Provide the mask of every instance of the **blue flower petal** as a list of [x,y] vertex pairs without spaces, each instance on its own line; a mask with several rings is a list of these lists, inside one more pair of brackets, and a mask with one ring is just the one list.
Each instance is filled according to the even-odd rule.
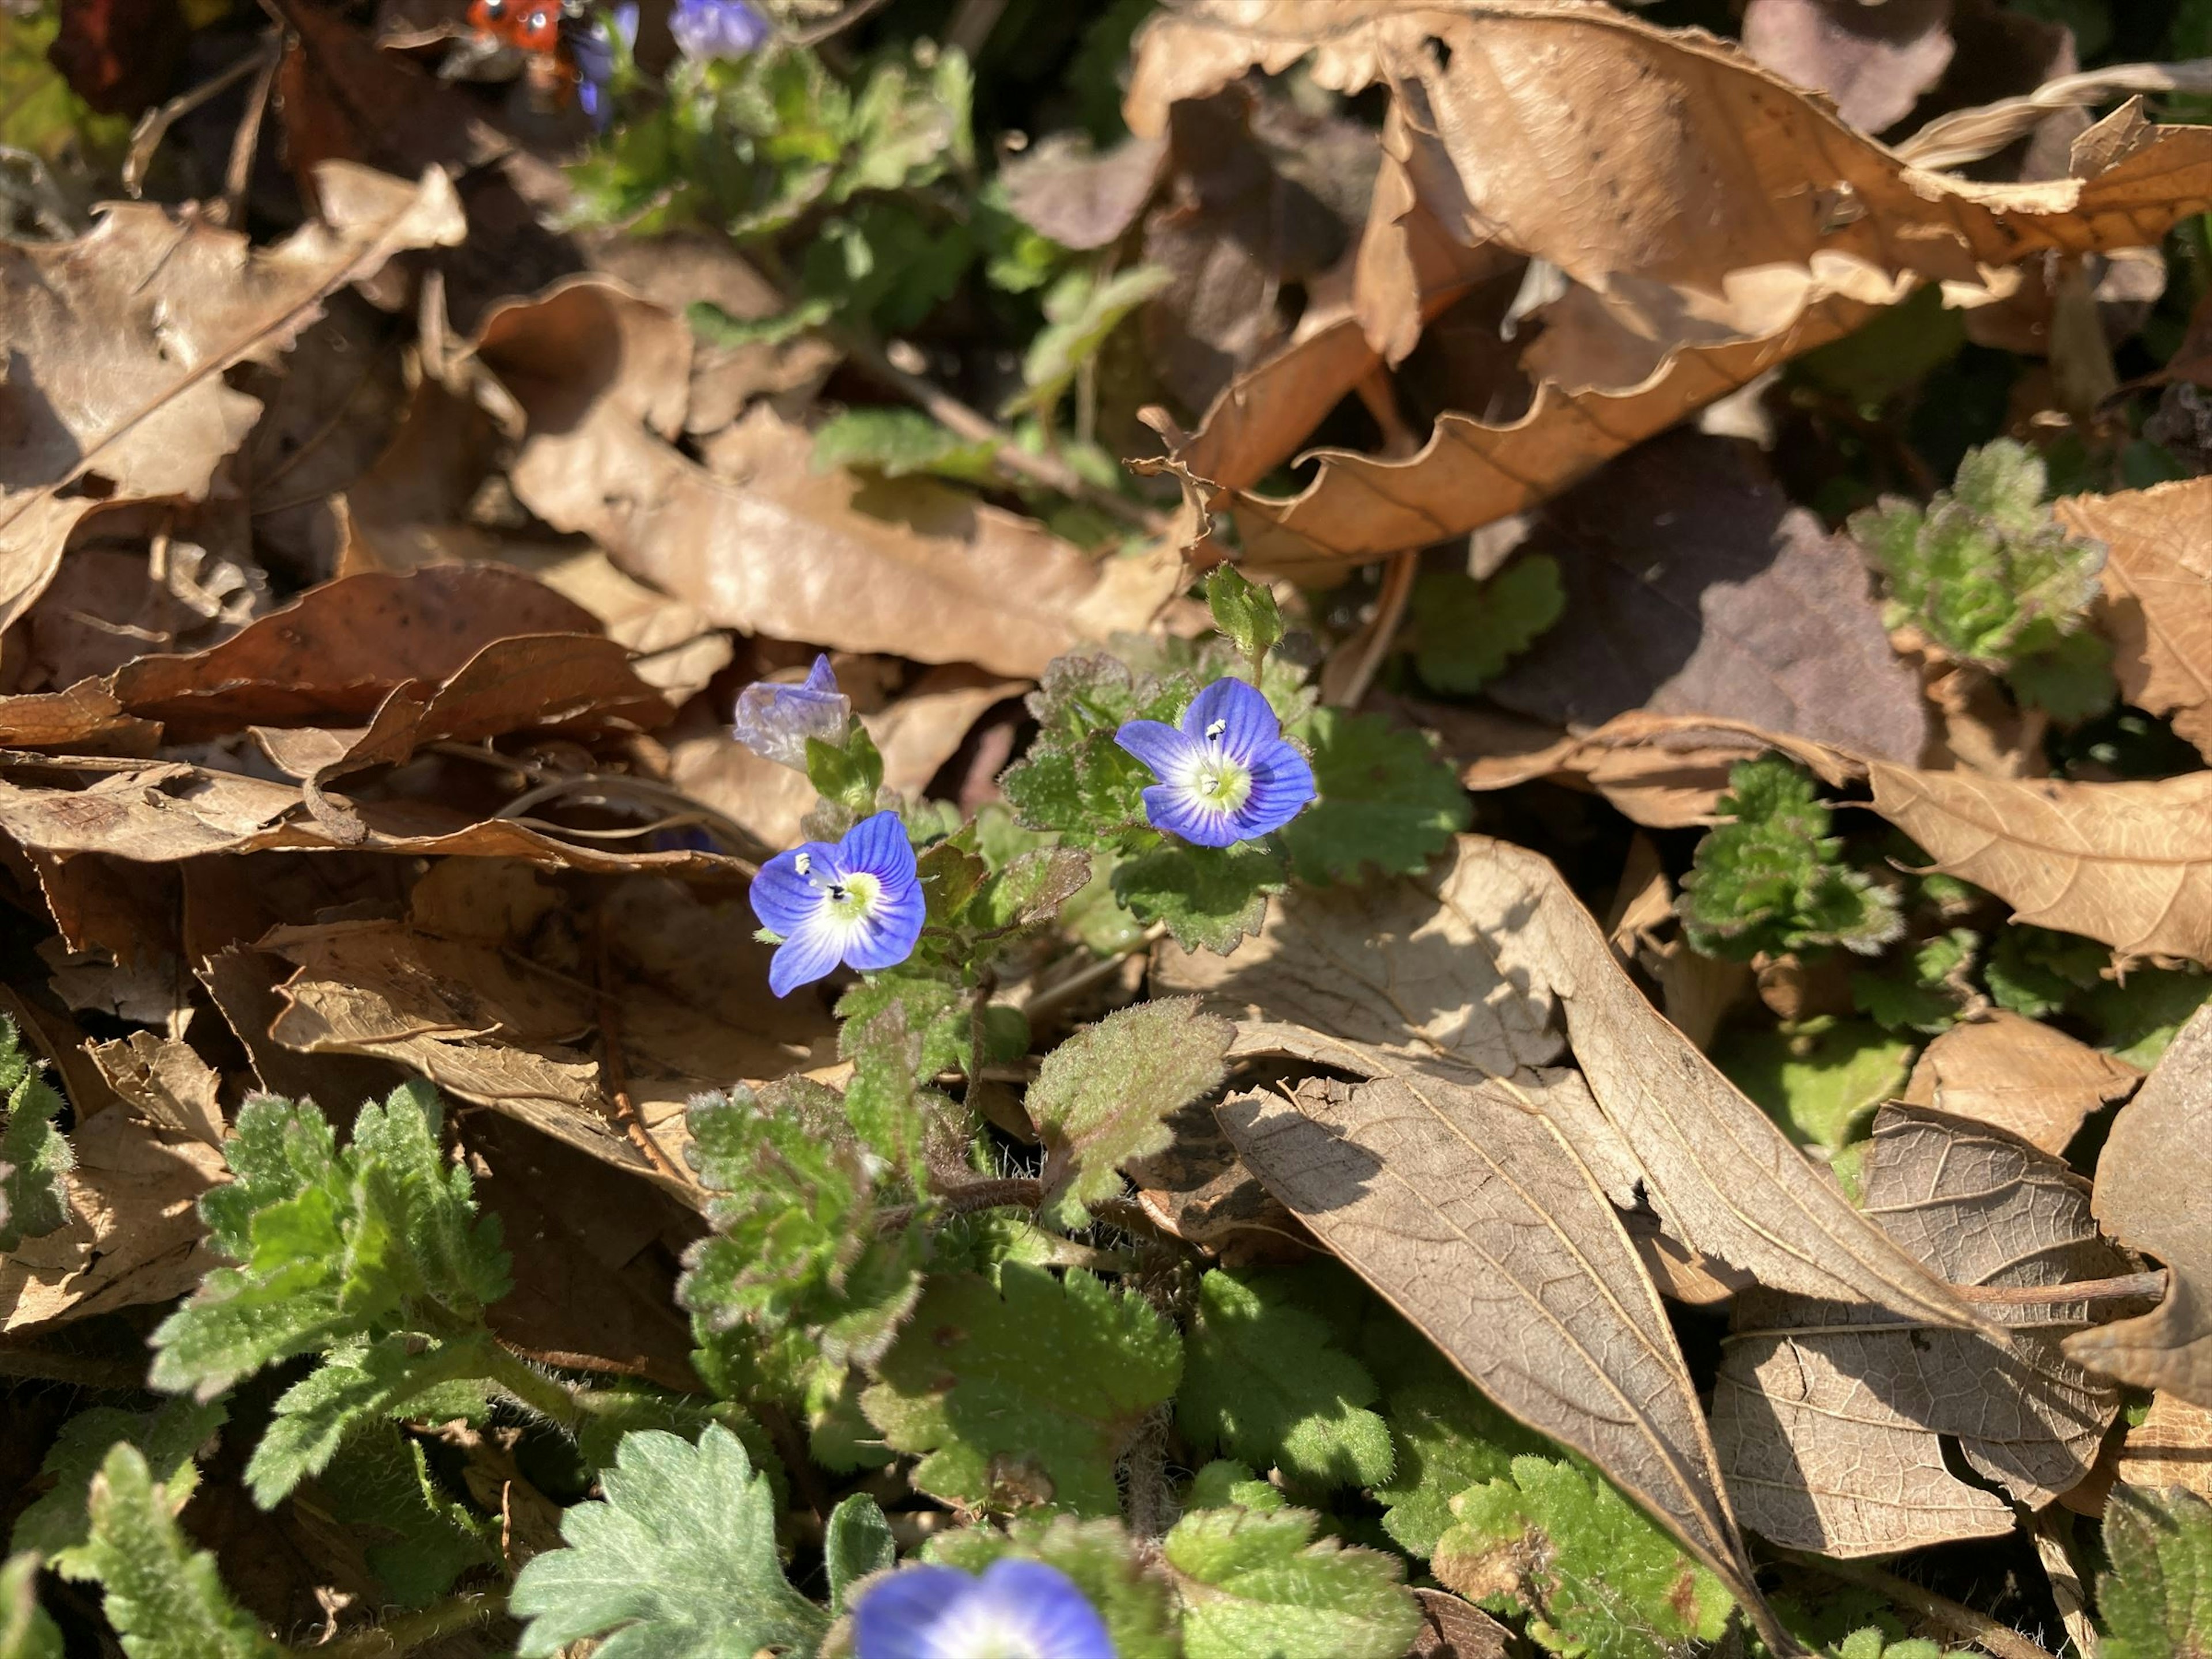
[[821,695],[836,696],[840,691],[830,661],[826,653],[818,653],[801,688],[806,691]]
[[1270,833],[1292,821],[1316,796],[1316,784],[1310,763],[1285,742],[1279,742],[1254,770],[1251,793],[1231,817],[1240,830],[1240,838],[1247,839]]
[[863,1596],[854,1608],[854,1640],[858,1659],[937,1659],[939,1652],[930,1633],[949,1607],[975,1593],[979,1583],[958,1569],[934,1565],[905,1567],[878,1583]]
[[848,831],[836,851],[840,869],[847,874],[862,871],[876,877],[884,885],[887,896],[894,887],[915,882],[918,861],[899,812],[886,810],[872,815]]
[[[1255,763],[1268,746],[1280,741],[1280,724],[1264,695],[1243,680],[1224,678],[1203,689],[1189,706],[1180,722],[1182,732],[1191,739],[1217,744],[1218,751],[1249,766]],[[1208,730],[1218,721],[1222,727],[1218,740],[1207,738]]]
[[688,58],[701,62],[740,57],[758,48],[770,36],[771,26],[744,0],[678,0],[668,26],[679,51]]
[[1141,792],[1147,820],[1153,827],[1171,833],[1196,846],[1226,847],[1248,837],[1229,815],[1214,807],[1201,805],[1193,792],[1179,785],[1164,784],[1147,787]]
[[[763,866],[750,884],[749,896],[752,909],[763,926],[787,937],[793,933],[820,908],[826,895],[812,883],[830,879],[840,857],[838,848],[818,841],[777,855]],[[802,873],[798,866],[803,858],[808,863],[808,873]]]
[[850,934],[840,926],[825,904],[817,906],[814,912],[787,934],[784,943],[776,948],[769,966],[769,989],[781,999],[799,986],[822,979],[836,969]]
[[888,887],[872,908],[869,916],[850,933],[843,951],[844,960],[855,969],[872,971],[895,966],[911,956],[926,920],[926,902],[918,881],[910,880],[896,892]]
[[739,695],[732,723],[736,740],[768,759],[802,772],[806,769],[805,743],[811,737],[836,745],[845,742],[852,721],[850,700],[839,692],[825,657],[818,657],[805,682],[799,686],[760,681],[746,687]]
[[1024,1629],[1039,1659],[1115,1659],[1111,1641],[1102,1617],[1073,1581],[1059,1571],[1039,1562],[1004,1559],[990,1566],[982,1577],[979,1598],[1005,1608],[1011,1626]]
[[1158,720],[1136,720],[1126,722],[1116,731],[1115,742],[1164,781],[1181,779],[1202,755],[1201,746],[1179,728]]

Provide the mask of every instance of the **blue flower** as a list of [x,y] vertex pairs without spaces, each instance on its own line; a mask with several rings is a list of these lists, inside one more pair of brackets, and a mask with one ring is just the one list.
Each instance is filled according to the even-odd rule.
[[735,739],[763,757],[804,773],[807,769],[806,741],[811,737],[834,745],[842,744],[848,734],[852,715],[850,699],[840,692],[827,655],[818,655],[805,683],[795,686],[760,682],[746,687],[738,698],[732,727]]
[[762,868],[750,887],[750,905],[762,923],[782,939],[770,964],[769,988],[780,999],[800,985],[821,979],[842,962],[860,970],[876,970],[896,965],[910,956],[923,926],[926,908],[914,852],[898,813],[886,810],[860,822],[835,846],[817,841],[778,855]]
[[668,26],[680,53],[697,63],[741,57],[758,48],[771,34],[771,26],[744,0],[678,0]]
[[1008,1559],[992,1565],[980,1579],[949,1566],[925,1565],[904,1569],[881,1581],[854,1608],[855,1659],[1115,1659],[1112,1643],[1098,1613],[1067,1576],[1040,1562]]
[[1267,834],[1287,823],[1317,797],[1314,776],[1306,758],[1281,735],[1279,722],[1264,696],[1244,681],[1223,678],[1198,693],[1176,727],[1155,720],[1132,720],[1119,727],[1116,744],[1145,764],[1160,781],[1142,792],[1149,823],[1197,845],[1218,848]]
[[618,36],[627,52],[634,50],[639,16],[637,3],[625,3],[614,8],[610,17],[596,19],[592,27],[580,33],[574,48],[578,75],[577,93],[579,105],[600,131],[609,126],[612,113],[611,82],[614,71],[613,40]]

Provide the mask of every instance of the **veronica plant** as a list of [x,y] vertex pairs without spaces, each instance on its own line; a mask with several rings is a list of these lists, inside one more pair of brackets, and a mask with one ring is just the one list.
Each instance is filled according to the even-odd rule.
[[1018,1656],[1020,1659],[1114,1659],[1114,1649],[1104,1621],[1073,1581],[1057,1569],[1041,1562],[1009,1559],[995,1562],[979,1578],[951,1566],[922,1565],[900,1571],[882,1581],[859,1601],[854,1614],[855,1659],[979,1659],[980,1656]]

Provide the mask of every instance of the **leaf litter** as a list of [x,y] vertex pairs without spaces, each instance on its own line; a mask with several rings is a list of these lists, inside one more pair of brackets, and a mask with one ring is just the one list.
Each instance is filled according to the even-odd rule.
[[[2205,1644],[2212,1355],[2200,1059],[2212,1000],[2212,599],[2191,340],[2208,271],[2202,7],[1747,0],[1717,33],[1565,0],[1138,0],[1054,19],[1032,8],[690,0],[629,26],[580,8],[543,58],[460,7],[185,9],[144,28],[118,0],[52,0],[0,52],[9,359],[0,381],[0,858],[18,928],[0,984],[0,1352],[23,1424],[0,1649],[158,1656],[388,1651],[875,1654],[875,1604],[1018,1568],[1129,1658],[1911,1650],[2179,1659]],[[890,927],[880,824],[914,866],[911,934],[839,934],[845,967],[796,976],[805,931],[757,935],[756,888]],[[1224,714],[1202,776],[1143,758],[1203,694]],[[1197,802],[1235,826],[1292,788],[1312,796],[1279,832],[1200,844]]]

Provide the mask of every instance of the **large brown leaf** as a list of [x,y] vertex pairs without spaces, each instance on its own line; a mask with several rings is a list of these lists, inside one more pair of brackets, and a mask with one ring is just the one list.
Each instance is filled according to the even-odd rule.
[[1367,1077],[1360,1083],[1310,1079],[1288,1095],[1257,1091],[1225,1101],[1218,1113],[1243,1158],[1305,1224],[1414,1324],[1494,1401],[1533,1426],[1583,1452],[1655,1514],[1753,1610],[1764,1607],[1720,1484],[1698,1399],[1662,1306],[1602,1188],[1543,1111],[1550,1091],[1582,1086],[1571,1072],[1548,1085],[1396,1073],[1374,1050],[1291,1030],[1282,1045]]
[[[1899,1322],[1877,1310],[1753,1291],[1740,1295],[1714,1397],[1713,1433],[1729,1492],[1747,1526],[1777,1542],[1841,1557],[1892,1552],[1962,1537],[2005,1534],[2016,1525],[2012,1505],[1947,1471],[1942,1441],[1951,1436],[1972,1469],[2031,1507],[2044,1507],[2085,1477],[2119,1406],[2118,1391],[2060,1357],[2059,1332],[2087,1322],[2086,1303],[2035,1304],[2008,1340]],[[2100,1237],[2089,1213],[2089,1188],[2059,1160],[2003,1132],[1917,1108],[1888,1106],[1877,1120],[1866,1176],[1866,1212],[1938,1275],[1954,1284],[2038,1288],[2126,1273],[2133,1264]]]
[[[464,228],[451,183],[435,170],[414,185],[357,167],[333,166],[321,174],[324,216],[271,249],[258,250],[204,216],[182,220],[152,204],[115,205],[85,237],[59,244],[0,246],[0,324],[10,363],[0,398],[9,441],[0,452],[0,628],[20,617],[52,578],[72,528],[103,503],[204,497],[219,462],[241,442],[261,410],[258,401],[228,386],[223,372],[241,362],[272,362],[321,315],[324,300],[345,283],[374,275],[398,251],[458,242]],[[69,489],[96,477],[98,489]]]
[[1904,1097],[1907,1102],[2005,1129],[2052,1155],[2062,1155],[2089,1113],[2130,1093],[2142,1079],[2136,1067],[2049,1026],[2005,1011],[1993,1011],[1977,1020],[1955,1025],[1932,1042],[1914,1066]]
[[2118,1116],[2099,1161],[2094,1207],[2097,1218],[2122,1243],[2162,1260],[2169,1272],[2166,1298],[2150,1313],[2072,1336],[2065,1346],[2069,1358],[2128,1382],[2171,1392],[2199,1406],[2212,1407],[2212,1204],[2206,1196],[2212,1189],[2212,1009],[2197,1013],[2168,1048],[2148,1082]]
[[518,497],[551,525],[590,534],[628,572],[690,603],[719,625],[848,650],[890,653],[932,662],[973,662],[998,673],[1030,677],[1078,641],[1145,625],[1176,586],[1181,562],[1170,555],[1093,562],[1037,525],[925,478],[867,483],[845,471],[816,471],[809,434],[763,407],[722,434],[711,449],[712,471],[689,460],[667,441],[681,430],[688,394],[689,329],[680,319],[599,279],[577,279],[538,299],[501,307],[486,322],[477,352],[519,406],[527,428],[510,476]]
[[1158,988],[1206,994],[1224,1012],[1300,1024],[1363,1045],[1395,1069],[1474,1083],[1522,1075],[1560,1054],[1560,1025],[1589,1087],[1589,1109],[1560,1128],[1623,1208],[1645,1196],[1680,1243],[1746,1271],[1770,1287],[1883,1307],[1898,1315],[1948,1326],[1975,1322],[1936,1281],[1871,1224],[1634,988],[1597,923],[1540,854],[1481,836],[1462,836],[1449,863],[1425,878],[1375,887],[1357,896],[1297,892],[1275,906],[1259,939],[1227,960],[1164,946],[1155,967]]
[[2154,714],[2171,716],[2176,732],[2212,756],[2212,478],[2200,478],[2113,495],[2067,496],[2056,504],[2057,515],[2071,531],[2105,542],[2109,554],[2101,573],[2106,596],[2100,623],[2114,646],[2114,670],[2127,701]]

